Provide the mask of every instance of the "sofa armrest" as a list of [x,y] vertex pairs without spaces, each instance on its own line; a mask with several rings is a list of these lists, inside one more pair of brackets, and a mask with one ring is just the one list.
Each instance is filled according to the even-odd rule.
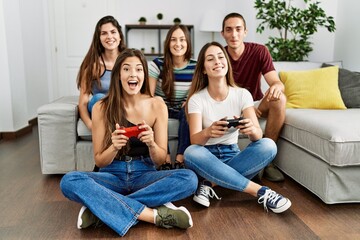
[[38,123],[39,137],[40,155],[41,169],[43,174],[52,174],[65,173],[76,169],[76,153],[77,131],[78,109],[78,96],[67,96],[54,101],[54,102],[44,105],[38,108]]

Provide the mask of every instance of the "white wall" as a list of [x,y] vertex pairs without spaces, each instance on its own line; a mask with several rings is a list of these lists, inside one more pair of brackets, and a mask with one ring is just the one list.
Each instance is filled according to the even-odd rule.
[[[332,33],[328,32],[326,28],[323,27],[318,29],[318,32],[314,34],[311,40],[314,44],[312,45],[313,51],[309,55],[308,59],[312,61],[319,62],[328,62],[342,60],[334,58],[334,53],[335,49],[334,48],[336,32]],[[336,24],[337,23],[338,15],[337,17],[338,0],[322,0],[320,5],[328,16],[333,16]]]
[[13,129],[12,103],[11,98],[10,74],[9,69],[8,53],[7,44],[5,24],[5,19],[3,14],[4,10],[3,6],[3,2],[4,1],[0,0],[0,53],[1,51],[0,58],[0,71],[2,76],[0,78],[0,85],[2,90],[2,94],[0,94],[0,132],[8,129]]
[[47,53],[46,48],[47,40],[45,32],[44,11],[42,0],[19,0],[20,4],[20,17],[22,32],[22,36],[24,40],[22,43],[23,46],[24,66],[26,85],[26,96],[27,118],[31,119],[36,117],[37,108],[43,104],[48,102],[49,96],[47,76]]
[[360,9],[360,1],[356,0],[341,0],[339,2],[338,9],[337,28],[335,44],[335,58],[343,61],[343,67],[351,70],[360,72],[360,33],[358,25],[360,21],[360,17],[359,13]]
[[[27,121],[36,117],[36,109],[43,104],[50,102],[54,99],[54,79],[56,72],[51,43],[55,29],[51,29],[51,11],[48,7],[48,0],[0,0],[0,71],[2,75],[0,82],[2,90],[0,97],[0,132],[18,130],[27,125]],[[226,0],[222,1],[208,0],[184,0],[175,4],[166,0],[154,0],[150,1],[144,0],[135,1],[121,0],[106,0],[114,2],[115,9],[112,13],[119,21],[121,25],[136,23],[140,16],[146,16],[149,23],[157,23],[156,14],[161,11],[164,15],[163,24],[171,23],[174,17],[182,18],[182,23],[195,25],[195,57],[203,44],[211,40],[211,33],[198,31],[203,14],[211,10],[221,11],[224,15],[230,12],[238,12],[244,15],[249,32],[246,40],[262,43],[267,42],[267,34],[260,35],[256,33],[257,22],[255,17],[256,12],[253,6],[253,1],[245,0]],[[321,5],[329,15],[334,16],[337,24],[337,33],[328,33],[325,29],[321,29],[313,36],[314,50],[310,55],[308,61],[322,61],[343,60],[344,67],[354,70],[360,71],[360,45],[360,34],[354,27],[360,20],[358,13],[360,4],[357,0],[327,1],[323,0]],[[141,44],[148,44],[148,38],[139,37],[134,40],[134,45],[137,40]],[[220,33],[215,34],[215,40],[225,44]],[[95,23],[90,23],[90,28],[92,33]],[[83,39],[86,43],[90,39]],[[81,39],[83,36],[74,36]],[[221,27],[221,20],[218,26]]]
[[[195,41],[194,45],[195,57],[205,43],[211,41],[211,32],[200,32],[199,28],[201,20],[204,14],[212,10],[215,10],[221,12],[223,17],[227,12],[227,4],[219,4],[219,2],[215,0],[184,0],[175,4],[176,3],[171,3],[167,0],[152,0],[150,4],[148,1],[129,1],[121,0],[117,2],[118,6],[117,7],[120,13],[115,15],[120,24],[125,28],[125,24],[137,24],[140,17],[143,16],[147,18],[147,24],[158,24],[158,21],[156,17],[157,13],[163,13],[163,17],[162,24],[173,24],[173,19],[176,17],[180,18],[182,24],[194,25],[195,35]],[[133,31],[129,33],[129,39],[128,46],[133,47],[144,46],[146,51],[150,53],[149,49],[154,46],[157,52],[158,49],[156,32],[146,31],[143,32]],[[215,41],[223,41],[219,33],[215,33]],[[239,6],[241,1],[230,0],[225,1],[235,3]],[[165,39],[166,33],[162,34],[162,42]],[[221,19],[219,23],[219,32],[221,29]],[[121,11],[121,9],[128,9],[125,11]],[[144,6],[140,8],[139,6]]]
[[2,116],[6,115],[6,119],[2,119],[0,129],[2,131],[19,129],[27,125],[27,120],[28,120],[26,103],[27,97],[25,75],[24,68],[23,43],[22,29],[20,20],[19,1],[15,0],[2,1],[2,8],[4,19],[3,26],[4,24],[5,37],[4,46],[6,49],[4,62],[8,68],[4,70],[6,78],[2,79],[8,88],[4,90],[9,92],[7,93],[5,101],[1,105],[6,105],[6,111],[1,113]]
[[[182,24],[194,25],[195,33],[195,41],[194,45],[196,58],[202,46],[206,43],[212,41],[212,36],[211,32],[201,32],[199,28],[203,16],[214,11],[220,12],[219,27],[219,32],[214,34],[214,40],[224,44],[226,44],[220,33],[223,17],[230,12],[238,12],[242,14],[247,21],[247,26],[250,31],[247,37],[246,41],[254,41],[258,40],[255,32],[256,30],[256,26],[255,17],[256,13],[253,7],[253,2],[248,0],[227,0],[219,2],[218,0],[184,0],[180,3],[175,5],[167,0],[152,0],[150,5],[147,1],[136,1],[118,0],[117,3],[118,4],[117,8],[121,13],[114,15],[122,26],[126,24],[137,24],[140,16],[147,17],[147,24],[157,24],[158,22],[156,16],[159,12],[163,13],[163,17],[162,24],[173,24],[173,18],[178,17],[182,20]],[[145,46],[145,49],[148,49],[156,43],[156,35],[144,32],[142,33],[138,33],[132,32],[129,36],[128,47],[139,46]],[[144,6],[140,10],[138,6]],[[128,9],[125,11],[121,11],[121,9]],[[155,44],[155,48],[157,49],[157,44]]]
[[0,61],[2,93],[0,99],[0,132],[15,131],[27,126],[29,120],[35,118],[37,115],[36,111],[39,106],[49,101],[48,92],[48,88],[47,63],[50,59],[46,52],[46,39],[44,35],[46,30],[44,26],[44,9],[42,4],[42,0],[0,0],[0,32],[1,30],[0,45],[1,54]]

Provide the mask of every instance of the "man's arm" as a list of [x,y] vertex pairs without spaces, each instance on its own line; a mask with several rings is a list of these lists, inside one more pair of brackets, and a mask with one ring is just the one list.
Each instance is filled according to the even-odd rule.
[[267,99],[267,101],[275,101],[280,99],[281,94],[283,94],[285,90],[283,83],[280,80],[276,71],[274,70],[265,74],[264,77],[269,86],[269,88],[265,93],[265,95]]

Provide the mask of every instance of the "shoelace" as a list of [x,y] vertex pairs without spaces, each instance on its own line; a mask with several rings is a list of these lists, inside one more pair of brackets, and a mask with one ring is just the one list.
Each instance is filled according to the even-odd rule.
[[265,210],[268,212],[267,203],[275,204],[282,196],[274,191],[267,189],[263,195],[258,199],[258,203],[261,204],[263,204]]
[[162,226],[166,228],[171,228],[177,224],[177,222],[172,214],[170,214],[164,217],[160,215],[159,216],[161,220],[160,221],[160,226]]
[[200,189],[200,194],[206,196],[208,196],[212,198],[215,196],[217,199],[218,200],[222,199],[221,198],[217,196],[217,195],[214,190],[210,187],[205,185],[202,185]]
[[95,223],[94,226],[94,228],[102,227],[104,224],[99,218]]

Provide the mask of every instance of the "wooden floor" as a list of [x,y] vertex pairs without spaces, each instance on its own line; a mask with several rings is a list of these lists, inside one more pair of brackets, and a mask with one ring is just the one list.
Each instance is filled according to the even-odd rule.
[[[186,206],[192,214],[194,224],[193,228],[186,230],[157,228],[151,224],[141,222],[129,230],[124,239],[267,239],[360,239],[360,204],[350,204],[326,205],[314,195],[289,178],[282,183],[273,183],[263,180],[263,184],[267,185],[291,199],[293,205],[288,211],[282,214],[266,213],[258,203],[256,199],[246,194],[219,188],[215,188],[218,195],[222,197],[222,201],[212,200],[210,208],[201,207],[192,201],[191,197],[174,204]],[[59,188],[59,181],[63,175],[42,175],[40,170],[39,151],[37,128],[36,126],[31,133],[17,140],[0,142],[0,239],[113,239],[119,237],[115,232],[106,226],[81,230],[76,229],[77,214],[80,208],[79,204],[67,200],[62,194]]]

